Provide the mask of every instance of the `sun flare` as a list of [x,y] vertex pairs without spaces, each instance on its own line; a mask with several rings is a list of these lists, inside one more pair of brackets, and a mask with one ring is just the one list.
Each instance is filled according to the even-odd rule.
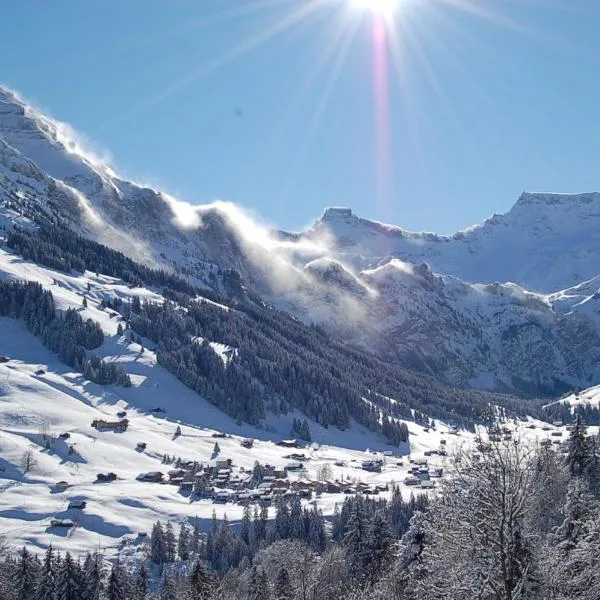
[[358,9],[365,10],[372,12],[373,14],[387,18],[393,17],[402,0],[350,0],[351,4]]

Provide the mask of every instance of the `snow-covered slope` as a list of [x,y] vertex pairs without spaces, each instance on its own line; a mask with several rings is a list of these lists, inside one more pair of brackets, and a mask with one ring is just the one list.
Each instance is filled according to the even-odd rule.
[[305,321],[321,323],[347,339],[424,370],[454,384],[533,393],[549,393],[573,386],[585,387],[599,382],[600,319],[598,294],[600,266],[600,194],[524,194],[506,215],[495,215],[478,225],[449,237],[426,233],[410,233],[401,228],[361,219],[345,208],[331,208],[305,232],[297,234],[268,231],[231,204],[221,202],[194,207],[152,188],[127,181],[81,148],[68,127],[35,111],[11,91],[0,89],[0,226],[26,225],[28,216],[41,213],[60,219],[82,234],[117,249],[142,262],[183,269],[197,284],[236,294],[237,278],[227,276],[235,269],[243,286]]
[[[131,388],[95,385],[58,361],[19,321],[0,317],[0,353],[10,361],[0,364],[0,535],[6,535],[12,544],[29,543],[42,548],[50,544],[78,555],[100,545],[110,553],[140,532],[149,532],[156,519],[182,520],[199,517],[207,527],[213,511],[234,521],[241,517],[242,507],[236,504],[215,504],[210,500],[192,501],[175,486],[147,483],[135,480],[140,473],[154,471],[168,472],[173,467],[162,463],[164,454],[205,463],[213,460],[214,432],[226,432],[230,437],[219,438],[219,459],[231,459],[236,471],[253,468],[255,461],[282,467],[291,462],[285,457],[291,450],[276,446],[275,441],[288,437],[294,414],[269,418],[264,429],[239,425],[185,386],[156,363],[155,354],[144,339],[145,349],[117,333],[119,316],[99,305],[102,299],[117,296],[128,302],[134,295],[156,302],[161,298],[152,290],[127,286],[120,280],[87,272],[76,277],[32,264],[0,248],[0,279],[36,281],[53,293],[58,309],[77,308],[84,317],[101,323],[106,342],[95,352],[109,361],[118,361],[131,376]],[[383,438],[355,424],[345,432],[310,425],[315,444],[303,450],[309,458],[304,477],[315,480],[318,468],[327,465],[333,470],[333,477],[370,483],[399,483],[406,477],[408,465],[398,465],[390,458],[382,473],[368,473],[360,469],[360,461],[373,456],[366,449],[422,456],[424,451],[439,448],[441,439],[448,436],[449,428],[440,423],[435,431],[427,431],[410,422],[410,444],[399,449],[388,446]],[[98,431],[90,425],[94,419],[116,420],[118,412],[126,410],[129,426],[126,432]],[[316,501],[327,515],[344,499],[344,494],[326,494]],[[51,519],[72,519],[78,526],[69,530],[49,526]],[[110,483],[97,483],[97,473],[115,472],[117,480]],[[29,472],[23,473],[22,458],[30,450],[34,464]],[[243,448],[240,443],[245,436],[257,439],[252,449]],[[69,501],[86,501],[85,510],[68,508]],[[214,348],[225,356],[230,349],[217,344]],[[159,406],[167,410],[163,415],[151,412]],[[448,439],[456,441],[470,437],[464,434]],[[55,486],[60,481],[68,482],[65,490]],[[138,442],[146,442],[146,449],[136,448]],[[174,435],[179,424],[182,435]],[[59,439],[65,433],[70,435],[67,440]],[[87,307],[81,305],[85,296]]]

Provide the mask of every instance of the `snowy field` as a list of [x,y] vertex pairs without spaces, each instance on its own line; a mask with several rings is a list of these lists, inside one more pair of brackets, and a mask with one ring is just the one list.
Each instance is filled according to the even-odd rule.
[[[250,470],[256,461],[282,468],[291,461],[284,457],[295,450],[278,446],[274,441],[288,438],[294,414],[269,419],[264,429],[240,425],[194,393],[156,363],[151,341],[143,340],[144,349],[116,333],[120,317],[99,307],[101,299],[118,296],[128,301],[133,296],[161,301],[157,292],[141,288],[132,289],[118,280],[90,273],[77,277],[28,263],[0,247],[0,278],[37,281],[52,292],[59,309],[78,308],[82,316],[100,322],[105,334],[105,343],[94,352],[108,360],[118,361],[131,376],[131,388],[95,385],[58,361],[19,321],[0,317],[0,353],[10,360],[0,366],[0,533],[12,544],[28,543],[41,549],[51,545],[78,555],[98,546],[110,553],[141,532],[149,532],[156,519],[177,521],[198,517],[207,529],[213,512],[234,522],[241,518],[243,508],[235,503],[215,504],[210,500],[190,500],[173,485],[136,481],[138,474],[153,471],[168,472],[174,466],[162,464],[165,453],[187,461],[210,462],[216,440],[221,448],[217,458],[232,460],[234,473]],[[315,480],[325,464],[331,468],[331,479],[375,485],[400,484],[405,497],[419,488],[403,486],[412,459],[423,458],[425,452],[440,449],[443,439],[449,455],[459,444],[470,441],[473,435],[462,432],[455,436],[443,423],[430,432],[409,421],[410,443],[399,449],[388,446],[383,438],[357,425],[345,432],[310,424],[314,443],[298,451],[308,456],[302,478]],[[96,419],[115,421],[120,411],[126,411],[130,423],[126,432],[98,431],[90,425]],[[314,502],[329,516],[344,499],[344,493],[335,493],[302,502]],[[374,458],[373,451],[385,462],[380,474],[361,470],[362,460]],[[76,525],[71,530],[49,526],[51,519],[72,519]],[[521,428],[525,436],[551,436],[538,422],[535,429]],[[117,479],[109,483],[97,483],[97,473],[115,472]],[[35,465],[24,475],[23,456],[30,450]],[[224,361],[236,349],[213,345]],[[428,465],[444,467],[447,457],[430,456]],[[243,448],[240,441],[248,436],[256,440],[252,449]],[[86,509],[67,508],[70,501],[86,501]],[[227,438],[215,440],[214,432],[231,434]],[[149,411],[160,407],[167,411],[158,416]],[[59,481],[67,482],[67,489],[56,488]],[[136,447],[139,442],[146,442],[144,451]],[[67,440],[60,439],[59,434],[70,434]],[[177,426],[181,427],[181,435],[175,436]],[[53,440],[48,450],[46,440]],[[290,473],[290,480],[300,476]]]

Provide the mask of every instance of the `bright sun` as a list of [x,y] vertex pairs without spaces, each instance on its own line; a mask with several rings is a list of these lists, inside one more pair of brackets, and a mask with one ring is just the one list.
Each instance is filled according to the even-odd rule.
[[392,17],[402,0],[349,0],[356,7],[364,10],[368,10],[377,15],[383,16],[387,18]]

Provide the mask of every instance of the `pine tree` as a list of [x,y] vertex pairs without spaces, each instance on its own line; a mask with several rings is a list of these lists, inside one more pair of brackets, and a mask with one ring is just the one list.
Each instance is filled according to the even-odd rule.
[[270,597],[268,585],[265,572],[263,570],[259,571],[256,567],[252,567],[248,585],[247,600],[266,600]]
[[367,567],[368,553],[370,542],[368,535],[368,518],[365,513],[360,499],[356,499],[352,507],[343,541],[348,553],[349,567],[351,574],[358,578],[362,577]]
[[200,559],[195,562],[189,577],[189,583],[193,593],[194,600],[210,600],[214,595],[216,584],[213,574],[208,570]]
[[123,327],[121,323],[119,323],[117,327],[117,334],[118,336],[122,336],[124,332],[123,331]]
[[41,575],[36,596],[35,595],[36,600],[54,600],[56,591],[56,558],[54,554],[52,546],[49,546],[45,554]]
[[177,553],[180,560],[185,561],[189,558],[190,539],[189,532],[187,525],[183,521],[180,526],[179,536],[178,541],[178,548]]
[[88,305],[86,297],[83,297],[83,299],[82,304],[83,308],[87,308],[88,306]]
[[178,600],[176,591],[174,583],[168,571],[166,570],[164,571],[160,586],[159,595],[160,600]]
[[293,600],[294,596],[291,582],[289,574],[286,568],[282,566],[279,571],[276,578],[274,588],[274,600]]
[[145,600],[148,594],[148,587],[150,576],[146,567],[144,563],[142,563],[137,573],[134,584],[134,596],[135,600]]
[[190,546],[191,548],[191,552],[196,556],[200,551],[200,521],[197,516],[194,520],[192,533],[191,538]]
[[213,450],[213,455],[217,456],[220,452],[220,448],[218,442],[215,442],[215,444]]
[[36,590],[36,576],[37,576],[35,564],[32,556],[24,546],[19,554],[19,558],[15,575],[15,582],[18,600],[29,600],[34,597],[34,593]]
[[81,600],[82,590],[81,586],[80,575],[77,564],[73,560],[69,552],[67,552],[57,575],[57,589],[56,600]]
[[113,565],[110,574],[107,589],[107,600],[127,600],[126,592],[127,588],[126,581],[126,576],[120,564],[118,558]]
[[586,428],[579,413],[577,413],[575,423],[572,428],[568,442],[568,447],[566,461],[572,476],[578,476],[585,473],[590,463],[591,454],[588,439],[586,433]]
[[174,562],[176,558],[176,541],[173,526],[171,522],[167,522],[164,538],[165,543],[166,561],[169,562]]
[[150,543],[150,559],[156,564],[161,565],[168,561],[164,532],[160,521],[157,521],[153,527]]
[[104,570],[102,562],[102,556],[96,552],[97,553],[87,555],[83,568],[87,600],[100,600],[103,594],[104,584]]
[[393,542],[393,536],[387,520],[379,510],[372,518],[371,527],[369,538],[370,544],[367,561],[370,581],[372,585],[377,580],[384,570],[391,556],[391,549]]

